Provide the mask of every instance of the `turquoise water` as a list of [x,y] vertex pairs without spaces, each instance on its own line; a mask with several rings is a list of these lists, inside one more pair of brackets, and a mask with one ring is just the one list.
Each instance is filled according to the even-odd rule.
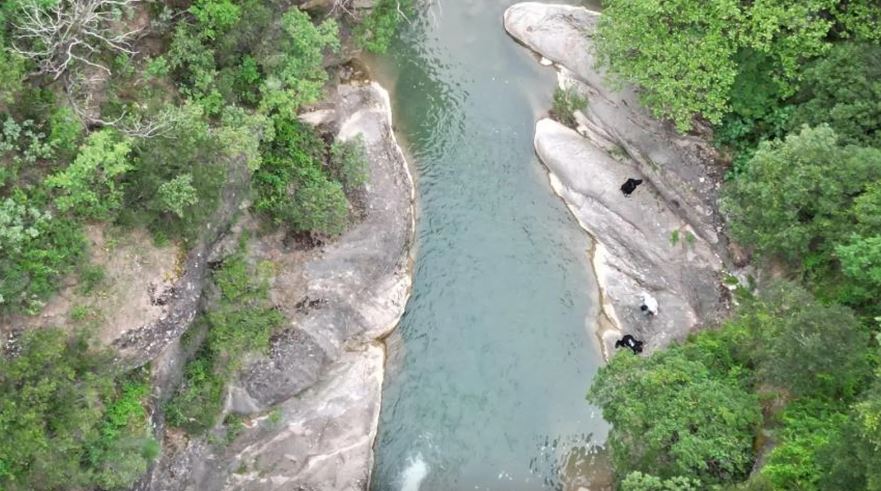
[[514,2],[497,0],[441,0],[413,20],[385,57],[368,61],[376,76],[392,93],[396,128],[409,153],[417,180],[419,211],[412,297],[398,330],[386,340],[389,353],[372,488],[378,490],[563,489],[597,470],[589,463],[575,464],[576,457],[605,439],[607,426],[583,397],[602,359],[593,329],[598,300],[588,258],[589,240],[548,185],[546,174],[534,155],[532,140],[534,124],[548,109],[555,82],[554,70],[539,65],[532,54],[505,35],[501,20],[504,9]]

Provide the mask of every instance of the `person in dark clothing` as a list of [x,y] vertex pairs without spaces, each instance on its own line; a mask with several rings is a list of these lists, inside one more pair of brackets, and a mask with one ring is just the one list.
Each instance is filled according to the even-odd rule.
[[628,334],[623,336],[623,338],[615,342],[615,348],[625,347],[630,349],[636,354],[642,353],[643,349],[644,342],[636,340],[632,335]]
[[620,188],[625,197],[629,197],[643,181],[642,179],[638,179],[628,178],[626,182]]

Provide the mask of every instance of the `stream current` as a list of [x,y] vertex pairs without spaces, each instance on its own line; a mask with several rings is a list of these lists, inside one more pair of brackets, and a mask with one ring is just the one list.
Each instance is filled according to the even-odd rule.
[[372,484],[373,491],[571,489],[606,479],[601,450],[608,428],[598,409],[585,402],[585,394],[603,358],[594,331],[599,299],[589,259],[590,240],[549,186],[546,173],[534,154],[532,142],[535,121],[547,114],[556,80],[554,69],[538,65],[534,55],[505,35],[501,16],[512,0],[440,0],[413,18],[384,56],[367,60],[375,77],[391,91],[397,132],[408,152],[419,190],[413,292],[399,327],[387,340],[388,359]]

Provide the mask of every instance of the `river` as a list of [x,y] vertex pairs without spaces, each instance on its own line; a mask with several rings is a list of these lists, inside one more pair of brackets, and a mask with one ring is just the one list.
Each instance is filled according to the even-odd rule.
[[601,450],[608,428],[597,410],[583,398],[602,359],[594,328],[599,296],[589,263],[590,240],[552,191],[532,148],[534,122],[548,111],[556,80],[554,70],[537,64],[534,56],[506,35],[500,19],[510,0],[440,0],[411,20],[385,56],[367,60],[375,77],[391,90],[397,132],[414,168],[419,194],[413,292],[399,328],[387,340],[388,358],[372,488],[377,491],[574,489],[576,485],[607,478]]

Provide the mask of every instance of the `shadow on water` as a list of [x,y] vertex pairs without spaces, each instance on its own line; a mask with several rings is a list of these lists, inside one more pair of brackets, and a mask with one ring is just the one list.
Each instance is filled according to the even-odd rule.
[[419,214],[413,292],[398,330],[386,340],[389,355],[372,485],[372,490],[461,490],[576,489],[592,481],[591,490],[609,479],[601,448],[608,430],[598,411],[583,399],[591,380],[602,361],[593,326],[599,297],[588,259],[589,240],[552,191],[532,147],[534,123],[548,111],[555,80],[555,72],[536,63],[533,55],[506,36],[500,19],[510,0],[442,0],[414,19],[386,56],[368,60],[377,79],[392,91],[396,128],[407,147],[418,183]]

